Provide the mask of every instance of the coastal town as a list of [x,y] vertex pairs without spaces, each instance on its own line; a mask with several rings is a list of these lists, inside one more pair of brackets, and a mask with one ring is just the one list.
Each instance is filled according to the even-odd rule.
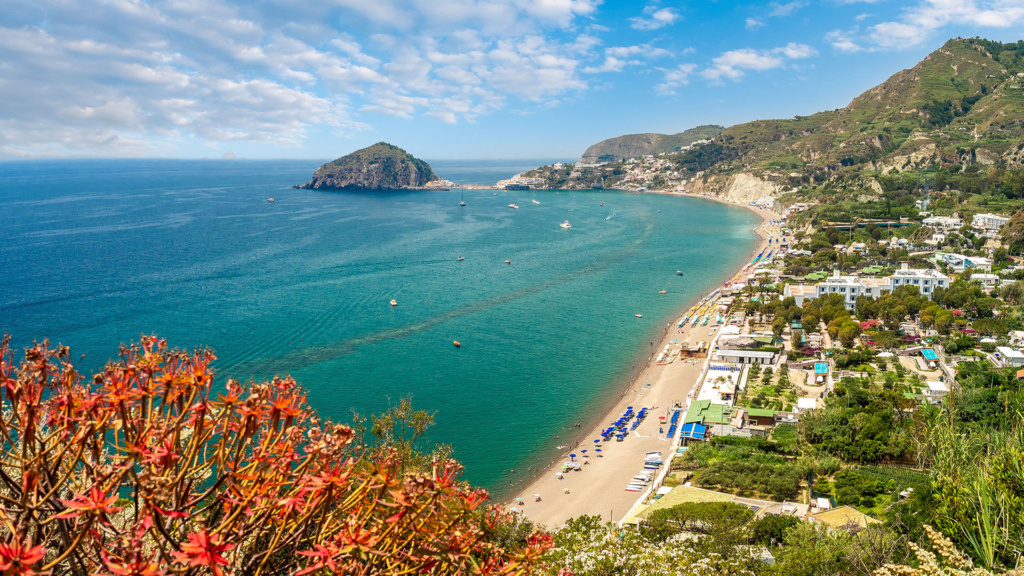
[[[1008,215],[989,213],[936,215],[919,199],[914,205],[917,215],[884,222],[858,218],[844,225],[810,217],[821,207],[815,202],[784,203],[767,196],[746,205],[761,216],[759,249],[736,275],[666,326],[663,342],[652,342],[650,364],[600,426],[572,447],[508,504],[510,509],[539,524],[558,526],[581,514],[592,514],[621,527],[646,529],[686,512],[688,518],[701,518],[729,502],[750,509],[749,522],[778,522],[781,517],[851,535],[896,524],[928,494],[932,455],[915,448],[913,422],[933,417],[949,396],[977,396],[983,379],[1024,380],[1024,326],[1016,306],[1024,302],[1024,261],[1009,254]],[[652,173],[665,168],[649,158],[637,163],[636,182],[652,183]],[[682,183],[665,182],[662,193],[685,194]],[[770,546],[755,553],[764,563],[774,563]],[[511,178],[508,185],[531,184],[526,178]]]

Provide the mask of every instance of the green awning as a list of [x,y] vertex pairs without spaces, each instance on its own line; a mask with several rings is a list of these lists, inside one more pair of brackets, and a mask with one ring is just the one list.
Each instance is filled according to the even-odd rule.
[[749,416],[758,417],[775,417],[775,411],[769,409],[753,408],[748,408],[747,412]]

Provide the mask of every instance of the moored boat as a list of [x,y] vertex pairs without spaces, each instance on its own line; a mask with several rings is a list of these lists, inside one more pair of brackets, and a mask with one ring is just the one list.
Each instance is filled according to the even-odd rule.
[[397,306],[397,304],[398,304],[396,299],[391,299],[390,301],[390,305],[393,306]]
[[516,203],[512,203],[508,205],[508,207],[514,209],[518,209],[519,207]]
[[560,223],[560,227],[564,229],[571,229],[571,225],[569,221],[567,220],[565,220],[561,225]]

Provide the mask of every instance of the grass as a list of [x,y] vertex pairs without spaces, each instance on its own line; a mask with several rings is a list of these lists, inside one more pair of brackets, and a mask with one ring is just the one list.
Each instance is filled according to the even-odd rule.
[[658,509],[669,508],[676,505],[688,502],[724,502],[732,500],[733,495],[724,493],[711,491],[688,486],[676,486],[671,492],[663,496],[648,508],[641,512],[638,516],[646,518],[651,513]]

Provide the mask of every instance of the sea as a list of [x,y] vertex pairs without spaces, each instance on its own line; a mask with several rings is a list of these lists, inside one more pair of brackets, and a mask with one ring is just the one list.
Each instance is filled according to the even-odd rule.
[[[324,418],[342,422],[381,411],[405,398],[436,416],[424,442],[451,444],[468,480],[501,496],[510,482],[523,481],[526,468],[554,460],[559,445],[578,440],[576,422],[589,426],[616,401],[665,329],[687,306],[725,281],[754,250],[756,217],[750,211],[699,199],[606,190],[550,191],[467,190],[390,192],[297,190],[290,186],[307,181],[322,160],[66,160],[0,162],[0,328],[20,347],[45,338],[70,346],[81,372],[90,373],[117,356],[118,346],[154,333],[180,348],[208,347],[215,350],[218,387],[229,377],[245,381],[291,374],[307,390],[310,403]],[[435,173],[459,183],[488,184],[551,160],[530,161],[433,161]]]

